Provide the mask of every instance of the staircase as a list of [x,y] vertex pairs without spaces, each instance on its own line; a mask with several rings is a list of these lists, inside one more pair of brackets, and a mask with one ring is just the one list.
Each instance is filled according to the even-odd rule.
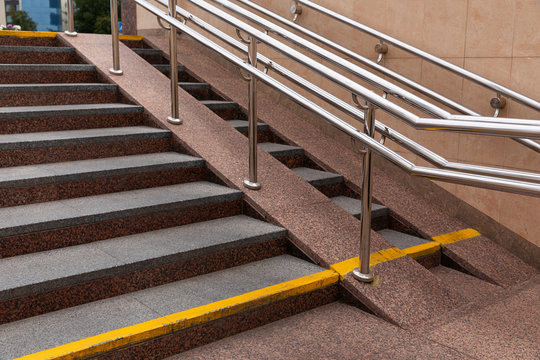
[[[235,344],[256,343],[265,324],[312,319],[330,307],[351,307],[336,301],[353,303],[362,316],[380,306],[367,292],[363,302],[347,283],[349,275],[333,265],[329,267],[299,246],[298,234],[255,205],[252,196],[231,185],[235,183],[214,168],[206,157],[199,156],[182,137],[153,118],[151,111],[129,100],[134,98],[118,85],[109,82],[96,65],[89,64],[61,37],[41,37],[0,36],[0,124],[0,359],[126,358],[131,359],[164,358],[198,348],[184,355],[205,358],[220,358],[209,343],[225,338],[221,343],[234,350]],[[398,262],[398,272],[420,274],[419,287],[429,284],[427,291],[441,297],[440,312],[469,303],[481,301],[500,289],[497,282],[466,275],[470,268],[445,255],[437,243],[402,218],[384,201],[377,198],[372,211],[372,228],[398,252],[408,254]],[[300,146],[262,121],[258,124],[259,147],[287,167],[299,181],[340,210],[339,219],[355,222],[360,216],[360,196],[356,187]],[[179,66],[179,86],[241,134],[248,134],[245,110],[185,66]],[[130,39],[123,42],[166,76],[169,72],[168,57],[142,40]],[[376,297],[383,303],[394,295],[387,291],[390,281],[381,284]],[[412,278],[403,291],[415,291]],[[391,311],[380,316],[394,321]],[[223,357],[235,357],[225,351]],[[434,302],[427,294],[426,303]]]
[[[156,127],[140,106],[130,103],[119,91],[116,85],[105,83],[93,65],[85,64],[75,51],[55,38],[17,38],[3,35],[0,39],[1,118],[0,153],[0,321],[0,359],[9,359],[45,350],[128,326],[221,301],[319,273],[326,270],[291,254],[299,254],[288,241],[286,230],[266,222],[244,202],[242,192],[227,186],[207,168],[204,160],[190,154],[172,138],[170,131]],[[217,326],[225,333],[232,333],[315,306],[336,300],[336,282],[294,293],[307,298],[308,302],[287,298],[287,314],[279,309],[284,306],[282,298],[258,304],[256,299],[245,305],[259,310],[241,329],[227,322]],[[202,343],[225,336],[218,333],[203,339]],[[146,56],[155,56],[155,50],[138,49]]]

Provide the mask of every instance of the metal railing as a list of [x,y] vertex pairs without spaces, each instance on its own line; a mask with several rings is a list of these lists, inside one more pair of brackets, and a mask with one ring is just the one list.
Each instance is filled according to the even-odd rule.
[[[449,124],[449,119],[431,119],[419,118],[395,104],[322,65],[232,16],[214,7],[202,0],[187,0],[236,28],[241,39],[240,31],[248,35],[249,47],[196,17],[183,8],[176,6],[176,12],[183,18],[183,22],[170,15],[176,13],[169,8],[174,5],[175,1],[158,0],[158,2],[169,7],[168,13],[144,0],[135,0],[137,4],[154,14],[161,20],[219,54],[249,75],[250,82],[261,81],[303,106],[352,138],[363,144],[365,148],[362,193],[362,206],[360,244],[360,268],[353,272],[355,277],[363,281],[371,281],[373,276],[369,269],[371,200],[371,152],[373,151],[395,164],[413,176],[420,176],[443,181],[536,196],[540,196],[540,174],[513,171],[505,169],[482,167],[470,164],[460,164],[464,167],[458,170],[436,169],[416,165],[374,139],[375,129],[401,145],[431,159],[435,163],[444,163],[444,159],[392,129],[374,119],[377,107],[402,120],[414,123],[425,129],[466,132],[511,137],[520,136],[540,138],[540,127],[537,122],[531,120],[478,117],[451,117],[458,125]],[[258,41],[272,47],[298,62],[322,74],[331,81],[350,90],[354,97],[366,100],[366,107],[357,102],[361,109],[355,108],[330,94],[257,52],[256,45]],[[269,69],[290,79],[345,113],[350,114],[365,124],[363,132],[286,86],[266,73]],[[188,23],[196,25],[221,40],[248,55],[249,62],[244,60],[187,25]],[[256,109],[255,105],[256,87],[250,88],[250,126],[256,129]],[[251,152],[256,147],[256,131],[249,131]],[[250,155],[250,181],[252,170],[256,178],[256,164]],[[256,65],[258,60],[265,66],[265,70],[259,70]],[[469,171],[480,173],[488,171],[489,175],[470,173]],[[174,50],[171,40],[170,52]]]

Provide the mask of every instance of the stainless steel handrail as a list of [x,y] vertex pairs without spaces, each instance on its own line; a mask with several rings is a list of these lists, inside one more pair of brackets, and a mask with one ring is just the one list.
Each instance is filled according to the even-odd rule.
[[118,4],[117,0],[110,0],[110,5],[111,27],[112,48],[113,60],[113,67],[109,69],[109,73],[116,75],[122,75],[123,71],[120,69],[119,46],[119,35],[118,12]]
[[[352,74],[361,78],[368,83],[377,87],[386,93],[394,96],[430,115],[444,119],[456,119],[453,115],[446,111],[403,89],[398,87],[384,79],[373,74],[338,56],[315,44],[308,41],[285,29],[234,4],[227,0],[210,0],[254,23],[265,28],[265,30],[278,35],[330,62],[344,70]],[[540,144],[528,139],[514,139],[522,144],[540,153]],[[466,108],[462,108],[463,113],[473,116],[478,116],[480,115]],[[254,5],[253,8],[264,13],[265,15],[270,16],[269,11],[264,11],[264,8]],[[323,43],[332,46],[339,47],[339,45],[328,40]],[[242,0],[237,0],[246,5],[252,4],[250,1]],[[323,41],[323,37],[318,36],[317,40]],[[346,55],[350,55],[355,53],[348,51]],[[295,29],[302,28],[297,25]],[[374,64],[379,67],[384,68],[377,64]]]
[[[134,0],[140,5],[185,34],[190,36],[203,45],[217,52],[223,57],[254,77],[318,115],[333,126],[359,141],[366,147],[366,153],[373,151],[397,165],[411,175],[426,177],[449,182],[536,196],[540,196],[540,184],[523,181],[519,181],[496,177],[471,174],[465,172],[428,168],[415,165],[377,141],[373,137],[374,111],[378,105],[372,102],[365,96],[368,101],[367,111],[365,116],[367,127],[369,127],[365,134],[336,116],[297,93],[249,63],[247,63],[235,55],[181,22],[165,13],[157,7],[144,0]],[[373,277],[369,270],[369,243],[370,229],[363,228],[360,235],[361,241],[361,247],[360,260],[361,268],[354,270],[353,275],[358,279],[364,281],[371,281]],[[371,197],[367,194],[362,197],[363,214],[367,213],[371,206]],[[254,36],[253,30],[247,33],[251,36],[251,41],[258,40],[260,35]],[[364,185],[364,189],[371,186],[371,179],[366,176],[367,181]],[[509,128],[518,126],[510,124],[500,123],[500,126]]]
[[297,3],[304,5],[363,32],[373,36],[380,40],[420,57],[428,61],[487,88],[492,90],[496,93],[503,95],[540,112],[540,102],[537,101],[517,92],[478,75],[453,64],[443,60],[433,55],[376,30],[333,11],[323,6],[316,4],[309,0],[293,0]]
[[[450,162],[443,157],[433,152],[402,134],[395,130],[378,121],[375,121],[375,128],[382,136],[391,140],[439,168],[455,170],[491,176],[504,177],[511,179],[536,182],[540,182],[540,174],[469,164]],[[262,54],[258,54],[257,59],[265,68],[273,71],[300,86],[335,107],[359,121],[364,123],[364,112],[329,93],[280,65],[276,61],[272,61]],[[177,7],[178,14],[183,18],[215,36],[221,40],[239,50],[243,53],[248,53],[248,47],[225,33],[180,7]],[[156,0],[162,5],[167,6],[167,0]]]
[[[257,11],[283,24],[288,26],[305,35],[310,37],[327,46],[389,77],[448,107],[457,111],[463,114],[474,116],[480,116],[480,114],[440,94],[424,86],[413,81],[406,77],[383,66],[376,62],[372,61],[345,47],[318,34],[261,6],[249,0],[236,0],[236,1]],[[540,144],[530,139],[522,139],[514,138],[514,140],[535,151],[540,153]]]
[[[203,0],[186,0],[212,15],[254,37],[262,42],[339,85],[384,111],[418,129],[427,130],[450,131],[478,134],[514,137],[540,138],[538,122],[532,120],[492,118],[487,117],[457,116],[448,113],[448,118],[440,119],[422,118],[364,87],[337,72],[284,44],[229,14],[209,4]],[[226,3],[229,10],[233,9],[245,16],[253,17],[248,11],[225,0],[209,0],[223,4]],[[384,80],[380,79],[398,92],[403,94],[403,90]],[[442,110],[426,102],[433,111],[439,112]],[[322,50],[328,52],[330,58],[335,59],[335,54]],[[343,59],[336,59],[340,63],[348,63]],[[375,81],[372,74],[368,76]]]
[[74,36],[78,35],[74,28],[74,11],[73,0],[67,0],[67,9],[68,25],[68,29],[64,31],[66,35],[70,36]]

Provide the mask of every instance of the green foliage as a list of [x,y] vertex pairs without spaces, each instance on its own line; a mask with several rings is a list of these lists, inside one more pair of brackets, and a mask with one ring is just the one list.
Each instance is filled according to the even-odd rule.
[[[111,33],[110,10],[110,0],[75,0],[75,13],[74,17],[75,25],[75,31],[83,33],[90,33],[109,34]],[[119,9],[120,7],[120,0],[118,3]],[[117,13],[120,14],[120,10]]]
[[20,10],[16,10],[11,6],[9,10],[9,15],[11,19],[12,24],[21,26],[21,30],[26,31],[37,31],[37,24],[29,17],[27,12]]

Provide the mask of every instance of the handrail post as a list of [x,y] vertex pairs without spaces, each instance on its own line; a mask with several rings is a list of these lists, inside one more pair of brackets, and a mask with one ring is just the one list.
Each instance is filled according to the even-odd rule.
[[[372,151],[366,146],[363,162],[362,191],[362,203],[360,241],[360,267],[353,270],[353,276],[358,280],[364,282],[372,282],[374,278],[373,274],[370,270],[369,261],[370,263],[370,243],[371,221],[372,195]],[[365,114],[364,118],[365,122],[364,129],[365,134],[373,138],[375,134],[375,119],[374,115],[375,109],[374,104],[368,103],[365,109]]]
[[122,75],[123,71],[120,69],[119,50],[119,36],[118,13],[118,7],[117,0],[110,0],[111,27],[112,46],[113,60],[113,67],[109,69],[109,73],[116,75]]
[[75,36],[78,34],[77,33],[74,29],[74,11],[73,0],[68,0],[67,3],[67,7],[68,25],[68,29],[64,31],[66,35],[71,36]]
[[[170,71],[171,89],[171,115],[167,117],[167,121],[172,124],[178,125],[184,122],[179,118],[178,97],[178,72],[177,49],[177,30],[174,26],[170,25],[169,28]],[[177,10],[176,9],[176,0],[169,0],[168,6],[169,14],[171,17],[176,19]]]
[[[261,186],[257,178],[257,134],[258,130],[257,125],[257,80],[254,75],[249,75],[249,85],[248,87],[249,97],[248,128],[249,144],[249,179],[244,179],[244,187],[254,190],[259,190]],[[248,60],[251,65],[256,68],[257,66],[257,40],[253,37],[249,37],[249,43]]]

